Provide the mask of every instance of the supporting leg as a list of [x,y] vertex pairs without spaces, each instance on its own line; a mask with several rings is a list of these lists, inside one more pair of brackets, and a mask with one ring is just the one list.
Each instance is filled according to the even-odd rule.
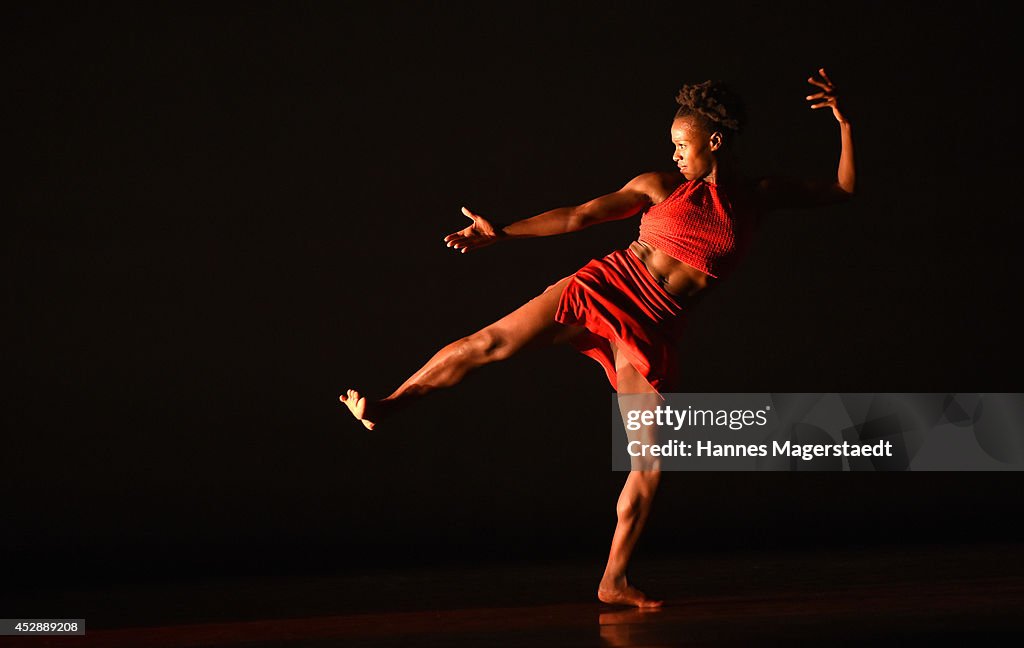
[[[598,590],[598,597],[602,602],[647,607],[659,607],[663,602],[648,598],[643,592],[629,585],[627,578],[628,564],[652,507],[654,497],[662,474],[656,462],[630,471],[617,503],[616,510],[618,518],[611,545],[607,565]],[[658,402],[658,394],[630,363],[623,353],[613,345],[615,355],[618,389],[619,394],[629,394],[630,407],[655,407]],[[643,430],[640,434],[653,441],[656,430]]]

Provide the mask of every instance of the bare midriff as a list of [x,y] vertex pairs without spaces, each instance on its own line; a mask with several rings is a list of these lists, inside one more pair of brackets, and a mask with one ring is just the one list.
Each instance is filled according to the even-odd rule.
[[669,293],[676,297],[685,298],[691,297],[708,286],[713,278],[700,270],[670,256],[666,253],[645,243],[635,241],[630,244],[629,249],[643,262],[654,279],[660,285]]

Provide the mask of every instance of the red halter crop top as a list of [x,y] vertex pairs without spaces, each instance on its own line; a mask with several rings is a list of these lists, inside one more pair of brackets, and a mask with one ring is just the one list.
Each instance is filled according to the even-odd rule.
[[732,203],[718,185],[697,179],[683,182],[664,200],[646,210],[641,219],[638,241],[661,250],[674,258],[716,278],[732,270],[738,259],[740,249],[746,247],[748,219],[738,220]]

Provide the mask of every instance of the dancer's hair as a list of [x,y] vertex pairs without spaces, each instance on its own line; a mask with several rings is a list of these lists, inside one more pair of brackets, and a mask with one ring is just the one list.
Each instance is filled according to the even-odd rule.
[[745,122],[745,110],[742,100],[727,86],[722,82],[709,80],[701,83],[684,85],[677,94],[676,101],[679,106],[674,118],[693,117],[708,133],[721,132],[727,141],[731,140],[731,136],[740,132]]

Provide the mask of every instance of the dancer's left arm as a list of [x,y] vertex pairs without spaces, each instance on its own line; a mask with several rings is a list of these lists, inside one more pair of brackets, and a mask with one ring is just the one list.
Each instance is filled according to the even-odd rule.
[[855,184],[855,168],[851,122],[840,112],[836,88],[823,69],[819,69],[820,79],[811,76],[807,81],[822,91],[806,96],[811,105],[812,110],[830,106],[839,126],[841,139],[841,152],[835,181],[770,177],[761,179],[758,184],[758,192],[766,209],[773,209],[797,207],[807,207],[832,204],[847,200],[853,195]]

